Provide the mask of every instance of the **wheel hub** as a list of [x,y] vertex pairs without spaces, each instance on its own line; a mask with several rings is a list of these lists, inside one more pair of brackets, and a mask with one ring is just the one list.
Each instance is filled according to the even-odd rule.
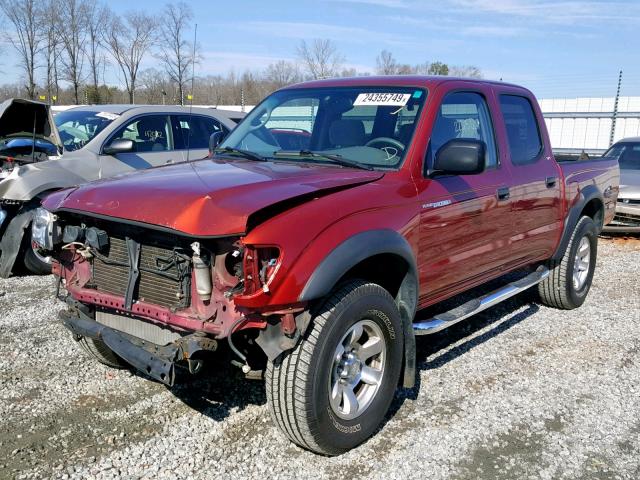
[[372,402],[380,388],[386,363],[386,354],[387,348],[381,328],[371,320],[361,320],[348,329],[336,348],[331,374],[329,378],[329,391],[331,408],[338,417],[348,420],[358,417]]
[[361,372],[362,368],[362,361],[353,350],[340,356],[340,361],[337,370],[341,380],[344,383],[353,383]]
[[575,255],[573,269],[573,285],[575,290],[577,291],[583,288],[587,280],[591,259],[591,248],[589,240],[587,237],[583,237],[580,241]]

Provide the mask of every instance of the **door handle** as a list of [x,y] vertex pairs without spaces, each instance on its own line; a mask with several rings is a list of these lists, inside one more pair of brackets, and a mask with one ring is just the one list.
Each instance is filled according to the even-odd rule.
[[546,177],[545,182],[547,188],[552,188],[556,186],[557,181],[557,177]]
[[498,188],[496,193],[497,195],[498,200],[505,200],[509,199],[510,195],[510,191],[508,187],[500,187],[502,188]]

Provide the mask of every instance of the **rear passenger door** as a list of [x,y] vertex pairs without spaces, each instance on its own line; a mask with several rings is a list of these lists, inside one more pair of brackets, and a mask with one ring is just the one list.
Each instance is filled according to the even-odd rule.
[[511,255],[508,240],[513,226],[508,195],[499,199],[499,192],[508,191],[511,185],[509,167],[500,163],[495,131],[495,102],[489,89],[478,85],[477,90],[454,91],[445,95],[438,108],[430,139],[425,161],[425,169],[429,170],[439,149],[449,140],[465,138],[484,141],[486,148],[486,170],[480,174],[437,176],[430,179],[425,171],[421,180],[417,182],[421,211],[419,270],[421,283],[421,304],[431,303],[441,297],[456,293],[499,273],[503,264]]
[[514,215],[514,224],[510,241],[513,246],[516,264],[526,264],[536,260],[549,258],[553,252],[563,228],[560,169],[554,158],[544,130],[544,123],[540,112],[528,96],[517,90],[513,91],[506,90],[497,92],[501,113],[504,121],[502,123],[508,148],[507,155],[512,167],[513,184],[510,190],[511,202]]

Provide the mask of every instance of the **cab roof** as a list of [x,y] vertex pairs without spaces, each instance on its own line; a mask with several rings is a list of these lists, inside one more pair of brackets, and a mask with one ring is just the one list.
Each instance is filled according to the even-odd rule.
[[414,75],[386,75],[382,76],[364,76],[333,78],[307,81],[285,87],[285,89],[294,88],[344,87],[347,86],[401,86],[433,88],[441,84],[453,81],[462,81],[485,84],[506,86],[522,88],[518,85],[497,81],[464,77],[436,76]]

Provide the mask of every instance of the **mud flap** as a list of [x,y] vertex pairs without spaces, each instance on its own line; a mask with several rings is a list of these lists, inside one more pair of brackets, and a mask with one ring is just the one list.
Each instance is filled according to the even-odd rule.
[[0,278],[8,278],[11,274],[21,247],[25,231],[32,222],[33,214],[33,209],[21,209],[19,214],[10,220],[0,242]]

